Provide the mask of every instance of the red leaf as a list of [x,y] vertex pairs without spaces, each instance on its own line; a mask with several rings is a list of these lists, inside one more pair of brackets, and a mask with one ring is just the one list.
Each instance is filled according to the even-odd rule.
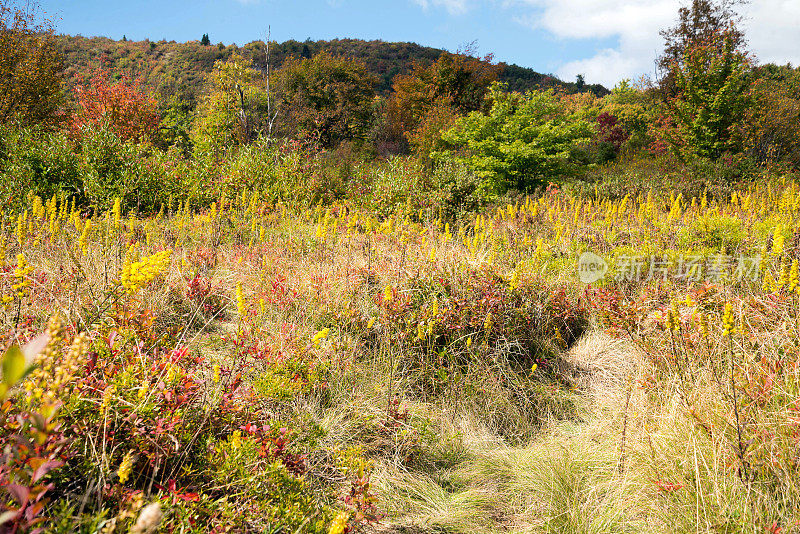
[[29,497],[30,491],[28,487],[16,484],[9,484],[5,486],[5,487],[8,492],[15,498],[20,505],[25,505],[27,502]]
[[32,482],[36,482],[39,480],[52,470],[61,467],[65,463],[59,460],[49,460],[42,463],[35,470],[32,478]]

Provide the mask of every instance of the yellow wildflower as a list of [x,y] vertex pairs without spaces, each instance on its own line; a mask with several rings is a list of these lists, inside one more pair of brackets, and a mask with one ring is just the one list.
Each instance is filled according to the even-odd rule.
[[119,479],[120,483],[124,484],[128,479],[130,475],[132,469],[134,457],[131,449],[124,457],[117,472]]
[[312,343],[315,348],[320,346],[321,342],[328,337],[329,333],[329,328],[324,328],[326,329],[321,330],[314,335],[312,339]]
[[732,304],[728,302],[725,305],[723,316],[723,331],[722,336],[725,337],[731,336],[735,331],[735,319],[733,313],[733,308]]
[[328,530],[328,534],[343,534],[347,526],[348,521],[350,516],[350,513],[346,511],[340,511],[332,521],[330,525]]
[[170,261],[171,250],[165,250],[144,258],[136,262],[132,262],[128,259],[123,266],[120,277],[121,284],[128,293],[134,293],[154,280],[164,272],[168,266]]

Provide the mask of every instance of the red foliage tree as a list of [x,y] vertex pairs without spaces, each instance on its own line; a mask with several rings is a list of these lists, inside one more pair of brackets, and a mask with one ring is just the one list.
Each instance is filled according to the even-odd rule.
[[600,142],[607,143],[618,153],[625,142],[630,136],[629,132],[624,128],[617,117],[604,111],[596,118],[597,126],[597,138]]
[[73,117],[71,130],[79,138],[85,127],[106,128],[119,137],[123,141],[154,142],[160,120],[157,101],[141,89],[141,81],[124,79],[114,84],[110,84],[108,72],[103,70],[97,70],[88,84],[75,87],[78,108]]

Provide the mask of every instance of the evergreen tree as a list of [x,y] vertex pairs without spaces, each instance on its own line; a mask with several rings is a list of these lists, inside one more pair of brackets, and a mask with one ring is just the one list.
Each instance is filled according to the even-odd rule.
[[585,83],[585,79],[583,74],[578,74],[576,77],[576,83],[575,81],[576,88],[578,92],[583,92],[585,88],[586,84]]
[[200,42],[202,46],[209,46],[210,44],[210,39],[208,33],[204,34],[203,35]]

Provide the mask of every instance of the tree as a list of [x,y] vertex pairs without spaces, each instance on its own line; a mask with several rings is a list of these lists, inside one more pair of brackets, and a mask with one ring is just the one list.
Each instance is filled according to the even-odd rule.
[[593,132],[592,127],[580,112],[567,112],[553,91],[533,91],[523,94],[506,92],[503,84],[495,83],[490,90],[491,107],[488,114],[473,112],[457,121],[455,126],[442,134],[446,149],[432,153],[433,159],[439,161],[454,161],[467,164],[482,181],[481,192],[486,197],[500,195],[510,188],[529,190],[549,180],[556,180],[572,171],[572,152],[581,144],[590,141]]
[[249,143],[262,129],[264,117],[266,113],[266,93],[261,83],[262,79],[251,60],[234,53],[225,61],[217,61],[209,78],[209,91],[199,108],[199,116],[193,132],[195,143],[202,148],[206,148],[218,153],[228,147]]
[[7,124],[15,121],[30,125],[37,124],[49,128],[57,126],[64,120],[63,108],[65,101],[63,86],[63,64],[54,39],[52,22],[48,20],[38,21],[37,9],[29,3],[24,8],[16,6],[10,0],[0,0],[0,122]]
[[674,113],[684,152],[712,159],[718,159],[723,153],[737,151],[740,146],[736,129],[748,107],[747,90],[748,86],[749,62],[745,54],[736,50],[735,35],[730,32],[721,32],[692,45],[686,50],[684,60],[673,67],[677,96],[669,102],[668,106]]
[[576,90],[579,92],[583,92],[586,86],[585,79],[583,74],[578,74],[576,77],[576,83],[575,81]]
[[[736,13],[735,7],[746,4],[748,0],[692,0],[691,6],[679,8],[677,23],[672,27],[661,31],[660,34],[664,40],[664,51],[656,62],[660,77],[659,86],[666,97],[675,96],[675,67],[682,64],[688,50],[696,45],[709,42],[714,36],[725,32],[729,37],[735,51],[742,51],[746,43],[744,35],[738,28],[742,20],[742,16]],[[715,42],[716,46],[721,46],[722,42]]]
[[109,130],[123,142],[152,142],[156,140],[160,118],[158,111],[158,104],[154,98],[143,91],[139,80],[133,81],[124,79],[114,84],[109,84],[109,72],[97,70],[88,85],[76,87],[77,109],[72,119],[71,129],[75,136],[82,137],[87,127]]
[[327,52],[322,52],[311,58],[291,58],[275,74],[282,116],[281,126],[286,136],[317,136],[323,147],[332,147],[345,140],[363,139],[369,128],[373,101],[375,96],[374,87],[375,81],[361,61],[334,56]]
[[742,124],[743,148],[754,161],[760,164],[771,162],[787,162],[796,168],[800,168],[800,113],[800,70],[785,66],[768,64],[758,67],[754,73],[755,80],[749,89],[750,104],[747,109]]
[[203,46],[210,46],[211,42],[210,41],[209,35],[207,33],[203,35],[200,42],[200,44]]
[[489,87],[499,77],[500,67],[491,63],[492,57],[488,56],[481,59],[471,56],[468,51],[464,53],[444,53],[434,62],[427,66],[415,61],[410,73],[396,76],[393,83],[393,96],[389,108],[395,128],[399,133],[408,137],[414,136],[414,131],[434,108],[448,108],[455,114],[462,115],[482,109]]

